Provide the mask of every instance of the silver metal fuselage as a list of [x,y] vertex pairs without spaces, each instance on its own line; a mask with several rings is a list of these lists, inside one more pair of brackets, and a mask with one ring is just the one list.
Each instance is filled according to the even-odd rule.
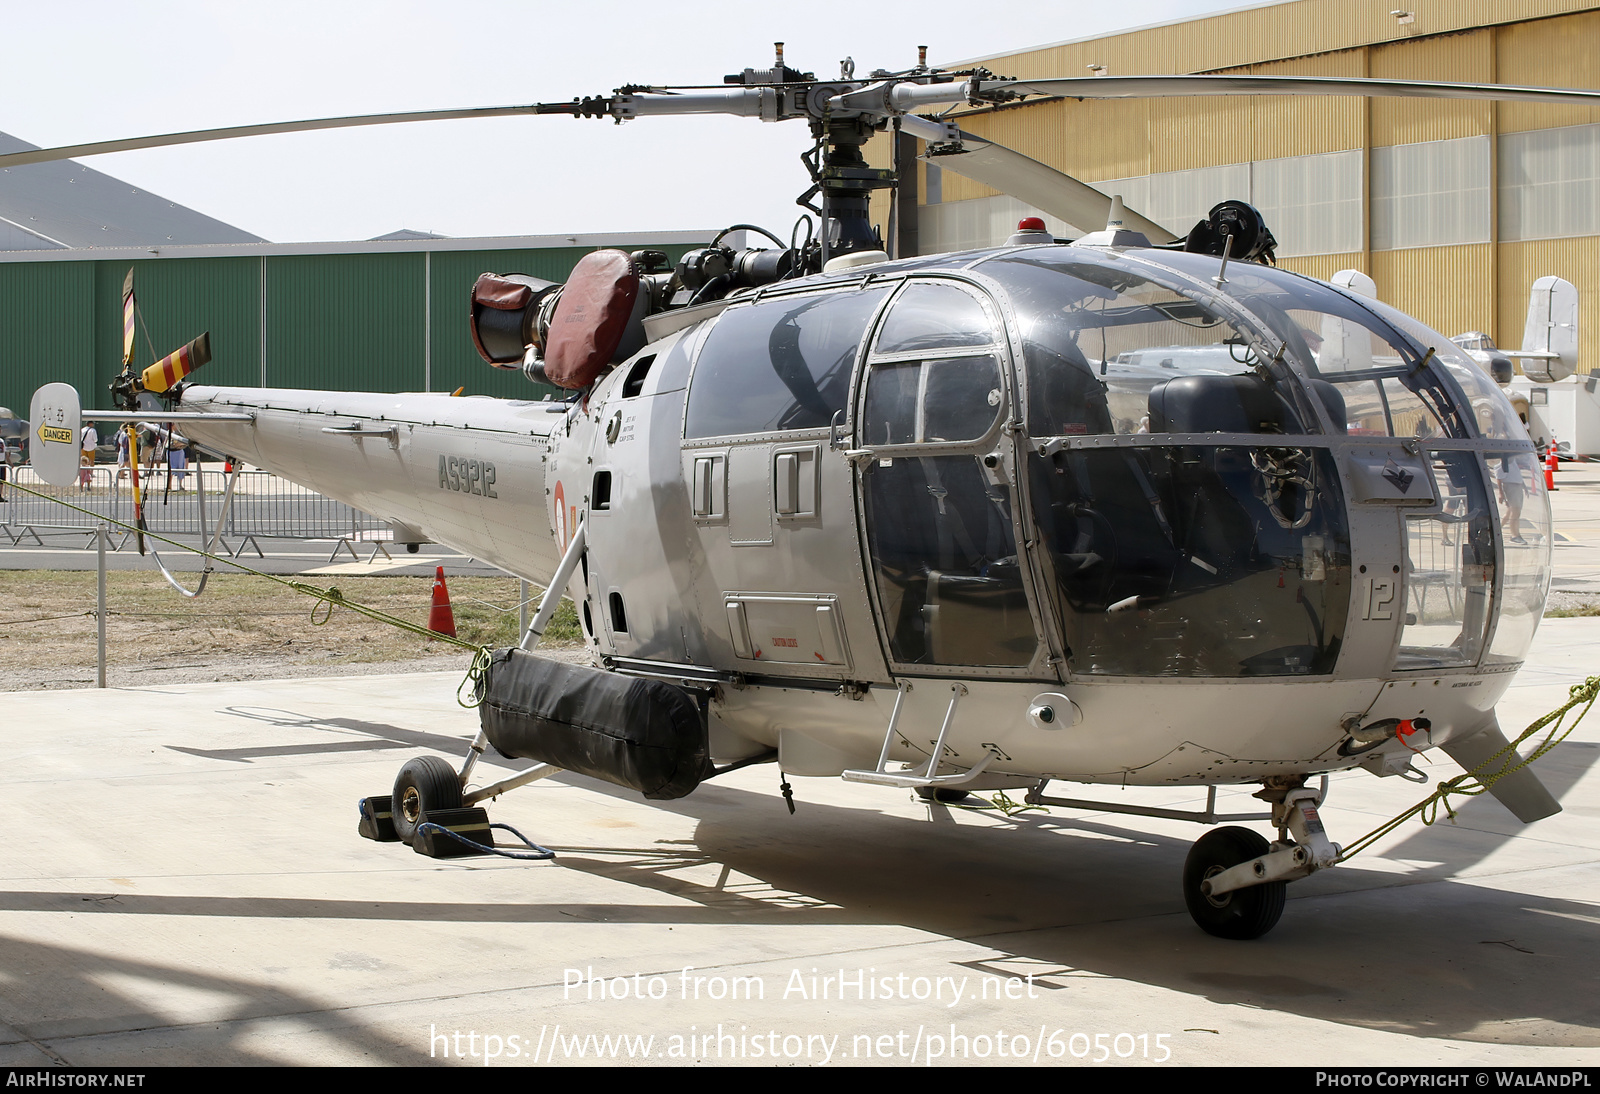
[[[1274,272],[1255,299],[1151,252],[1035,247],[915,260],[781,284],[649,344],[573,403],[190,386],[183,410],[253,411],[253,424],[192,422],[195,439],[391,521],[406,535],[441,542],[536,582],[549,580],[579,519],[587,521],[587,554],[570,588],[597,663],[710,687],[713,755],[727,761],[779,747],[786,772],[824,776],[875,765],[898,690],[909,684],[889,757],[926,763],[957,685],[965,688],[947,737],[946,771],[996,755],[977,786],[1022,786],[1047,778],[1142,785],[1221,783],[1338,769],[1473,733],[1487,724],[1531,641],[1548,583],[1548,540],[1509,560],[1504,483],[1531,449],[1524,435],[1483,435],[1480,393],[1376,317],[1406,358],[1332,363],[1363,303],[1308,279],[1298,309],[1325,315],[1304,347],[1260,315],[1286,275]],[[1258,384],[1290,426],[1202,429],[1164,407],[1223,383]],[[1238,368],[1193,350],[1122,366],[1111,343],[1147,319],[1150,330],[1203,331]],[[734,378],[737,323],[752,327],[750,368],[795,405],[740,431],[715,431],[768,396]],[[979,318],[977,336],[893,342],[897,325],[949,313],[938,292]],[[1389,719],[1427,719],[1432,731],[1355,754],[1349,730]],[[794,363],[842,329],[851,348],[832,366]],[[1400,405],[1413,398],[1446,427],[1402,431]],[[1038,299],[1055,276],[1100,288],[1080,298]],[[1357,428],[1369,390],[1387,429]],[[860,318],[817,320],[816,301]],[[1143,277],[1162,295],[1130,297]],[[1525,500],[1534,526],[1541,493]]]

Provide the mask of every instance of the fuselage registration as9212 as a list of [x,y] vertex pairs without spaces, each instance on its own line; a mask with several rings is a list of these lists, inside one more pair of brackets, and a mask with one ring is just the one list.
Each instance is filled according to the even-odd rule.
[[496,468],[493,462],[440,454],[438,462],[438,484],[440,488],[492,498],[499,496],[494,487],[496,479]]

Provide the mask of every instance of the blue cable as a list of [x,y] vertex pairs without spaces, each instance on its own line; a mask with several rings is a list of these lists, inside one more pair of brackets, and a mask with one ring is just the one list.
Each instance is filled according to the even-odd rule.
[[515,859],[530,860],[549,860],[555,857],[555,851],[534,843],[510,825],[496,822],[490,825],[490,829],[501,829],[511,833],[533,850],[529,851],[510,850],[482,844],[434,822],[424,822],[416,828],[417,835],[427,830],[443,834],[478,851]]

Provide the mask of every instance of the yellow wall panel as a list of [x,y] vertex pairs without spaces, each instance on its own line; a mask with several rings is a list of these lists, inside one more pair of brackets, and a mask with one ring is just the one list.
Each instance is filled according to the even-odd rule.
[[1498,330],[1495,335],[1498,344],[1511,348],[1520,348],[1526,314],[1528,294],[1534,279],[1548,275],[1560,276],[1573,283],[1579,290],[1579,371],[1585,373],[1600,371],[1600,288],[1593,273],[1600,266],[1600,237],[1591,237],[1506,243],[1500,245]]
[[1150,172],[1162,172],[1235,163],[1249,158],[1254,127],[1249,98],[1185,97],[1150,101]]
[[[1104,64],[1113,75],[1212,71],[1392,42],[1407,43],[1482,26],[1489,22],[1508,23],[1597,9],[1594,0],[1433,0],[1405,4],[1355,3],[1350,0],[1296,0],[1084,40],[1056,41],[1058,35],[1071,37],[1071,18],[1041,18],[1030,31],[1039,41],[1056,43],[979,59],[996,73],[1026,77],[1087,75],[1087,64]],[[1402,25],[1389,12],[1399,6],[1414,11],[1414,22]],[[937,56],[930,63],[952,65],[957,59]]]
[[[964,116],[959,123],[964,130],[999,142],[1072,175],[1087,179],[1131,177],[1151,173],[1151,102],[1146,100],[1057,101]],[[984,196],[995,192],[967,182],[952,190],[952,175],[945,173],[945,200]]]
[[[1375,78],[1475,83],[1495,83],[1495,29],[1487,28],[1471,32],[1372,47],[1369,51],[1370,75]],[[1400,98],[1375,98],[1371,100],[1372,144],[1376,146],[1424,142],[1482,135],[1492,132],[1494,104],[1483,101],[1455,101]]]
[[1370,274],[1364,254],[1356,253],[1296,257],[1281,259],[1279,265],[1283,268],[1298,273],[1323,280],[1329,280],[1335,272],[1346,269],[1356,269]]
[[[1497,29],[1497,67],[1502,83],[1578,88],[1600,88],[1600,12],[1588,12],[1569,16],[1507,26]],[[1559,127],[1600,122],[1600,109],[1533,104],[1505,104],[1498,107],[1500,132]]]
[[1446,337],[1469,330],[1485,330],[1495,319],[1495,295],[1491,277],[1491,244],[1472,244],[1456,246],[1373,252],[1371,273],[1381,299],[1412,315]]
[[1055,165],[1087,180],[1132,177],[1151,173],[1153,151],[1150,138],[1153,104],[1152,100],[1115,100],[1085,101],[1069,100],[1063,104],[1063,117],[1072,141],[1065,166]]
[[[1269,159],[1322,153],[1362,147],[1365,141],[1366,111],[1365,100],[1351,97],[1279,96],[1252,96],[1247,100],[1251,105],[1253,121],[1253,153],[1240,159]],[[1365,50],[1347,50],[1334,53],[1250,66],[1245,72],[1252,75],[1294,75],[1347,78],[1366,75]]]
[[[1085,134],[1068,132],[1066,101],[1053,101],[1027,107],[997,111],[983,118],[982,134],[1008,147],[1028,150],[1026,154],[1059,169],[1070,169],[1071,154],[1094,150],[1093,143],[1085,140]],[[977,133],[977,128],[963,124],[964,128]]]

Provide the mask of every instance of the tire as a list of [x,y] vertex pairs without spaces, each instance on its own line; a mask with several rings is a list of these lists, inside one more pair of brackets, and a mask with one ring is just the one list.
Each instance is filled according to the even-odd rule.
[[1269,932],[1280,918],[1286,902],[1286,881],[1277,881],[1235,890],[1217,897],[1209,897],[1199,888],[1203,881],[1227,869],[1266,854],[1271,849],[1268,841],[1256,832],[1241,827],[1225,827],[1209,832],[1194,843],[1186,859],[1183,874],[1184,897],[1191,917],[1206,932],[1218,937],[1239,940],[1255,939]]
[[396,835],[404,843],[411,844],[423,813],[462,807],[461,783],[456,773],[442,758],[430,755],[413,758],[402,767],[394,784],[391,808],[392,820]]
[[925,787],[917,787],[916,794],[925,801],[948,804],[962,801],[970,796],[970,791],[960,789]]

